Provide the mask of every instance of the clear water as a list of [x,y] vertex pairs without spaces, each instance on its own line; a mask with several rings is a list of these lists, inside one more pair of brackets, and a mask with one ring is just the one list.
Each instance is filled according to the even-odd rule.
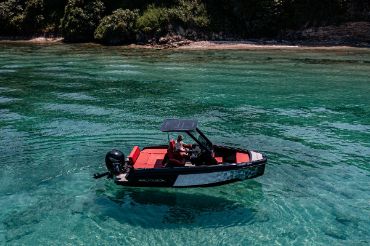
[[[177,51],[137,50],[89,45],[19,45],[2,43],[0,50],[0,244],[47,245],[267,245],[370,245],[370,51],[365,49],[346,51]],[[161,120],[172,117],[197,118],[210,138],[216,143],[259,150],[269,157],[265,175],[256,179],[218,187],[195,189],[158,189],[117,187],[108,180],[93,180],[93,173],[104,170],[103,160],[106,152],[114,147],[128,153],[133,145],[161,144],[167,137],[158,130]]]

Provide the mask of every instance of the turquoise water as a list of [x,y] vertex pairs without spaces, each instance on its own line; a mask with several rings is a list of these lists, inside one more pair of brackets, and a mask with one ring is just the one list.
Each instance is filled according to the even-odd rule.
[[[2,43],[0,50],[0,245],[14,245],[244,245],[370,245],[370,51],[365,49],[346,51],[202,51],[138,50],[88,45],[20,45]],[[157,129],[163,119],[170,117],[197,118],[210,139],[216,143],[259,150],[266,154],[269,160],[265,175],[256,179],[218,187],[183,189],[118,188],[107,179],[95,180],[91,178],[94,172],[104,171],[104,154],[113,147],[128,153],[133,145],[161,144],[168,138]]]

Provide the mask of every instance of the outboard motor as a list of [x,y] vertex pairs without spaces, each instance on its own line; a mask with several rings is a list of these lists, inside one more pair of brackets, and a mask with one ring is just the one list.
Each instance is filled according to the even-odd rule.
[[105,161],[106,166],[111,176],[112,175],[117,175],[121,173],[124,169],[125,162],[125,158],[124,154],[120,151],[115,149],[113,149],[106,154]]

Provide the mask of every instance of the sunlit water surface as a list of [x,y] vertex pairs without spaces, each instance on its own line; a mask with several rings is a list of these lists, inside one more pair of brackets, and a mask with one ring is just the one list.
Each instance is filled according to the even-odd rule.
[[[0,44],[0,244],[49,245],[261,245],[370,245],[370,50],[312,52],[304,51],[176,51],[140,50],[82,45],[30,45]],[[265,175],[256,179],[212,188],[172,189],[127,188],[117,187],[106,179],[92,180],[93,172],[104,171],[103,160],[106,152],[114,147],[128,153],[133,145],[163,144],[167,137],[158,130],[162,120],[169,117],[196,118],[214,143],[259,150],[266,154],[269,160]]]

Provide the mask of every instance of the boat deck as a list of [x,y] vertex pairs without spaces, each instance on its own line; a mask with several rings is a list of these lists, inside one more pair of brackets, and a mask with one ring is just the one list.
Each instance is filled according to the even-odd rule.
[[[128,157],[134,165],[134,168],[162,168],[163,166],[162,164],[164,159],[167,152],[167,149],[163,148],[151,148],[140,150],[139,146],[134,146],[133,149]],[[250,157],[247,153],[237,152],[236,155],[235,160],[236,158],[236,163],[244,163],[250,161]],[[215,158],[219,164],[223,163],[223,158],[220,156],[216,156]],[[190,162],[185,164],[185,166],[193,166]]]

